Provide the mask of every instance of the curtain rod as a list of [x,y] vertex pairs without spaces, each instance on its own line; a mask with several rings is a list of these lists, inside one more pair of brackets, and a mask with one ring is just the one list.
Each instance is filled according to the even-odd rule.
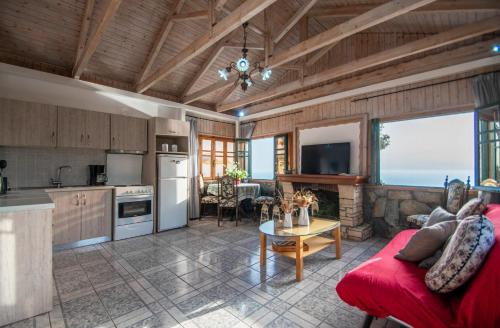
[[202,120],[210,121],[212,122],[223,123],[235,125],[235,122],[222,121],[210,119],[199,117],[191,115],[187,115],[185,116],[189,117]]

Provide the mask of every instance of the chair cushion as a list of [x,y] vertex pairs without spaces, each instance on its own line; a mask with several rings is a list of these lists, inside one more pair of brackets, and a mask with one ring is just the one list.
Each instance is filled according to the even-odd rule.
[[456,219],[456,215],[453,214],[440,207],[437,207],[437,208],[433,210],[429,216],[429,217],[428,221],[423,224],[423,227],[431,226],[437,223],[454,220]]
[[203,196],[201,199],[201,203],[204,204],[217,204],[218,202],[218,197],[216,196],[210,195],[206,195],[208,196]]
[[482,214],[486,207],[482,199],[478,198],[474,198],[470,200],[464,205],[462,207],[458,212],[456,218],[457,216],[457,220],[462,220],[470,216]]
[[451,221],[444,221],[427,227],[423,227],[414,234],[409,241],[395,256],[397,259],[409,261],[421,261],[431,256],[444,245],[447,240],[454,232],[457,226],[458,222],[455,220]]
[[430,215],[418,214],[414,214],[416,215],[411,215],[407,217],[407,222],[411,224],[415,224],[417,226],[422,227],[429,219]]
[[425,282],[428,287],[435,292],[444,293],[451,292],[465,283],[478,271],[482,263],[492,246],[495,240],[494,235],[494,228],[492,222],[481,214],[480,216],[471,216],[461,221],[455,233],[438,261],[427,273],[425,277]]
[[236,207],[236,200],[233,198],[229,198],[231,199],[221,199],[219,203],[220,208],[221,207],[228,208],[232,208]]
[[259,196],[254,200],[255,204],[261,205],[263,204],[267,204],[269,205],[273,203],[274,202],[274,198],[270,196]]

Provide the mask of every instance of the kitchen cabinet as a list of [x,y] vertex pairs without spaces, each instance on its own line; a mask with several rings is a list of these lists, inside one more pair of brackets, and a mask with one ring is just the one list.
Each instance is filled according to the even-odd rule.
[[57,106],[49,105],[6,99],[0,99],[0,113],[1,117],[0,122],[0,145],[9,146],[43,146],[56,147],[57,117]]
[[109,189],[101,190],[61,191],[51,191],[49,193],[55,205],[53,216],[53,245],[61,245],[98,237],[111,237],[112,223],[112,191]]
[[112,194],[111,190],[95,190],[93,191],[85,191],[81,192],[81,207],[82,211],[81,232],[81,238],[82,240],[105,236],[111,236],[111,230]]
[[116,150],[147,152],[147,120],[139,118],[129,117],[121,115],[111,115],[110,119],[111,141],[111,149]]
[[110,144],[109,139],[109,135],[110,121],[109,114],[63,107],[58,107],[57,142],[58,147],[86,148],[103,149],[109,149]]
[[189,122],[182,121],[173,119],[159,118],[154,118],[155,128],[155,135],[174,136],[189,136]]
[[53,211],[53,245],[72,243],[80,240],[81,234],[81,217],[80,196],[80,192],[52,192],[54,193],[49,193],[55,205],[55,209]]

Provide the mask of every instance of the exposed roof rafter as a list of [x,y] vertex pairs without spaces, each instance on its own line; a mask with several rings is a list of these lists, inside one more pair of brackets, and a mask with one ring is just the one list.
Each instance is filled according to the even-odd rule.
[[173,17],[180,12],[186,0],[175,0],[173,5],[165,19],[162,26],[155,39],[152,46],[139,74],[138,75],[137,82],[141,82],[149,71],[160,51],[172,28],[174,23]]
[[102,37],[108,26],[118,9],[122,0],[108,0],[105,8],[104,13],[94,33],[87,41],[84,48],[81,52],[79,57],[74,66],[72,73],[73,77],[78,79],[83,71],[87,65],[90,59],[94,53]]
[[306,15],[309,10],[316,4],[318,0],[308,0],[310,1],[306,4],[300,7],[290,19],[285,23],[283,27],[277,34],[274,38],[273,40],[276,45],[281,39],[285,37],[288,32],[295,26],[304,15]]
[[209,31],[193,42],[174,57],[165,63],[156,71],[151,74],[142,81],[138,83],[136,90],[141,93],[149,88],[172,72],[179,66],[184,64],[204,51],[237,28],[243,23],[249,20],[276,1],[277,0],[254,0],[244,2],[230,14],[224,18],[213,27],[212,31]]
[[273,89],[226,104],[217,107],[217,112],[222,112],[291,92],[303,88],[308,87],[365,69],[373,67],[392,61],[441,47],[480,35],[496,31],[500,29],[498,22],[500,19],[499,15],[477,23],[470,24],[456,28],[393,48],[379,52],[374,54],[321,72],[304,78],[303,80],[298,80],[284,84]]

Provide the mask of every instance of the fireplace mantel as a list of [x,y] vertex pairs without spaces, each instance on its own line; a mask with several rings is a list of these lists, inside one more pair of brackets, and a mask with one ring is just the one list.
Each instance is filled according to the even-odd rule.
[[324,175],[302,174],[285,174],[277,176],[278,181],[287,182],[303,183],[320,184],[343,185],[360,185],[368,183],[368,177],[364,176],[333,175]]

